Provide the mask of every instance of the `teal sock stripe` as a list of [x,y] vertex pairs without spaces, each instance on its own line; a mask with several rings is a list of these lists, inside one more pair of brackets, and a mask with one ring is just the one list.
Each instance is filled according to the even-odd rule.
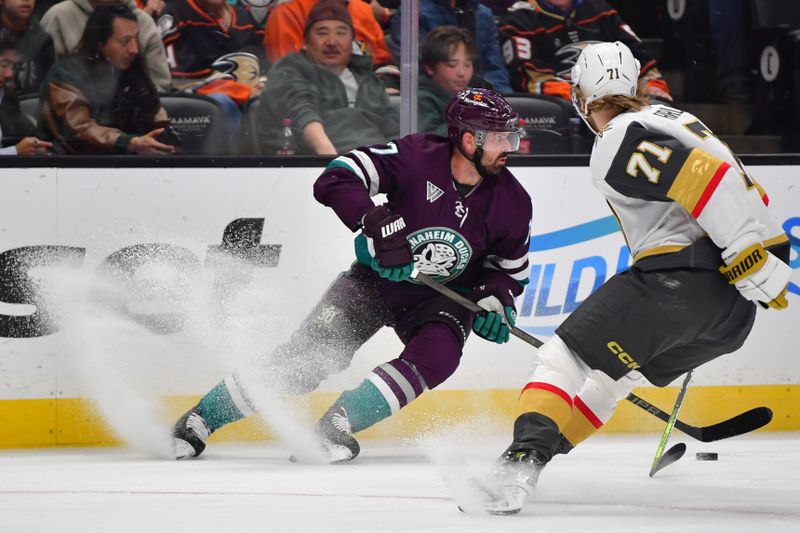
[[351,427],[351,431],[355,433],[367,428],[388,417],[392,414],[389,404],[375,385],[370,380],[365,380],[355,389],[343,392],[336,403],[346,409]]
[[201,413],[209,427],[213,431],[227,424],[245,418],[236,406],[223,380],[201,399],[199,403]]

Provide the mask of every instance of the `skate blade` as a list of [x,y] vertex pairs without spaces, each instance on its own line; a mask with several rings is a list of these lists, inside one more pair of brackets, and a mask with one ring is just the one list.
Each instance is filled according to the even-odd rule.
[[[347,463],[353,460],[355,456],[350,449],[344,446],[330,445],[323,450],[325,461],[329,464],[340,464]],[[295,463],[302,463],[303,461],[294,455],[290,455],[289,461]]]
[[189,443],[182,439],[175,438],[174,443],[175,459],[180,460],[191,459],[195,457],[195,451],[193,447]]
[[507,516],[517,514],[521,511],[524,504],[529,494],[527,490],[521,487],[514,485],[507,485],[502,488],[502,497],[484,503],[484,511],[491,515],[502,516]]
[[[492,509],[492,510],[484,507],[484,511],[491,515],[502,516],[508,516],[512,515],[517,514],[521,511],[521,508],[516,509],[496,510]],[[467,513],[469,512],[459,505],[458,510],[463,513]]]
[[[498,485],[497,480],[490,477],[482,479],[474,477],[467,480],[468,489],[473,495],[472,501],[477,503],[477,509],[495,516],[507,516],[517,514],[521,511],[528,494],[527,490],[515,485]],[[475,508],[471,505],[467,508],[459,505],[459,510],[466,513],[474,512]]]

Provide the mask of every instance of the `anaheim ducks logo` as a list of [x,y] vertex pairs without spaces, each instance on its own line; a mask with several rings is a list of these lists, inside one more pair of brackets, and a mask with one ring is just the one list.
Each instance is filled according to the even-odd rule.
[[412,249],[416,268],[421,272],[441,283],[447,282],[457,277],[467,266],[472,256],[473,252],[468,242],[457,232],[445,227],[433,227],[415,231],[407,237]]
[[259,83],[260,73],[260,69],[257,57],[253,54],[241,52],[237,52],[220,56],[210,67],[216,70],[221,74],[218,79],[229,79],[249,86],[254,87]]
[[562,47],[554,54],[559,63],[557,67],[556,75],[563,79],[569,80],[571,76],[571,69],[576,63],[583,49],[592,44],[599,44],[602,42],[590,40],[588,41],[581,41],[568,44]]

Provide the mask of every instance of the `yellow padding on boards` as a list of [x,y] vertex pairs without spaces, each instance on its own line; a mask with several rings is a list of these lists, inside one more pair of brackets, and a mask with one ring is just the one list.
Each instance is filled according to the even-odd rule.
[[[511,435],[520,389],[495,389],[491,390],[430,390],[392,417],[359,434],[359,439],[382,438],[412,438],[467,427],[471,437]],[[0,448],[38,447],[60,445],[94,446],[118,443],[88,399],[58,399],[0,400]],[[773,410],[774,417],[771,423],[759,431],[800,431],[800,384],[786,385],[716,386],[690,386],[679,419],[694,425],[710,425],[755,407],[766,406]],[[604,433],[661,433],[665,424],[627,401],[621,401],[615,415],[600,431]],[[223,427],[211,437],[211,442],[234,441],[256,441],[275,438],[257,416]],[[337,397],[338,393],[313,393],[298,401],[298,411],[305,414],[300,418],[312,425]],[[666,411],[672,410],[678,387],[663,388],[640,388],[633,392]],[[180,415],[197,402],[198,396],[165,397],[163,418],[164,428],[169,427]]]

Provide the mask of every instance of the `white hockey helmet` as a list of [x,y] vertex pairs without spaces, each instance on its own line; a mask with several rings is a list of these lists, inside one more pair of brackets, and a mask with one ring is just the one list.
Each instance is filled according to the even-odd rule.
[[[571,71],[572,96],[573,104],[581,117],[586,121],[588,104],[597,99],[611,95],[619,95],[636,96],[640,63],[624,43],[618,41],[612,43],[608,42],[589,45],[583,49]],[[580,89],[580,94],[583,101],[579,100],[576,89]]]

